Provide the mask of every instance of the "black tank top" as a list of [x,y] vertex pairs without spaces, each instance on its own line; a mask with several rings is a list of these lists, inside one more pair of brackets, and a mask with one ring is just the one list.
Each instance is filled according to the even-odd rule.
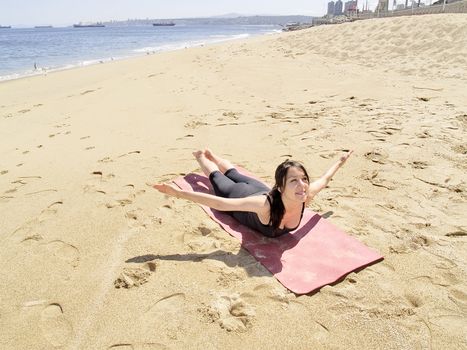
[[[281,229],[279,228],[274,229],[271,225],[271,221],[266,225],[261,222],[257,214],[253,212],[232,212],[232,216],[238,221],[243,224],[253,229],[258,231],[265,236],[270,237],[277,237],[290,232],[298,228],[302,219],[305,206],[303,202],[300,220],[299,224],[294,228],[287,228],[285,227]],[[267,196],[267,200],[272,207],[272,202],[270,197],[268,193],[259,193]],[[258,195],[257,193],[253,195]]]

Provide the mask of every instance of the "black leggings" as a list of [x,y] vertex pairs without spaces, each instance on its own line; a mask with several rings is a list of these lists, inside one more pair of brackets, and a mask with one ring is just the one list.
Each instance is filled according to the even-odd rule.
[[214,171],[209,175],[209,179],[217,196],[228,198],[241,198],[248,197],[253,195],[266,193],[270,191],[271,189],[260,181],[239,173],[236,168],[231,168],[223,174],[219,171]]

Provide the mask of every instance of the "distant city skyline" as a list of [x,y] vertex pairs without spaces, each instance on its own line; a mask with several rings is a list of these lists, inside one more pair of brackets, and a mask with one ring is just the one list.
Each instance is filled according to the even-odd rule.
[[[181,18],[217,16],[232,13],[243,15],[291,15],[324,16],[327,11],[327,0],[290,0],[286,1],[270,0],[238,0],[234,1],[220,0],[206,0],[199,2],[188,0],[158,1],[154,0],[0,0],[0,25],[24,26],[45,25],[64,26],[80,22],[91,22],[117,20],[154,18],[162,19],[167,18]],[[379,0],[369,0],[370,9],[375,7]],[[362,0],[360,6],[364,5]]]

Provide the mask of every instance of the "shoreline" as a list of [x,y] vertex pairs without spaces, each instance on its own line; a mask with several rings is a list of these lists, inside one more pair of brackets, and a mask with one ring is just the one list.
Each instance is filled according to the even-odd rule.
[[[231,35],[218,35],[214,34],[209,36],[208,38],[180,43],[165,43],[156,47],[144,47],[136,49],[132,49],[130,53],[122,56],[115,56],[103,58],[91,59],[86,59],[74,64],[66,64],[62,66],[53,68],[48,68],[38,67],[36,71],[27,71],[23,73],[18,73],[8,74],[0,76],[0,83],[13,80],[36,76],[39,76],[53,72],[62,71],[76,68],[80,68],[95,65],[102,64],[114,61],[118,61],[141,57],[148,55],[152,55],[165,52],[169,52],[187,49],[194,47],[200,47],[227,42],[232,41],[239,40],[261,36],[270,35],[278,33],[277,29],[270,32],[267,32],[262,34],[242,33]],[[29,30],[34,28],[25,28]],[[251,25],[257,27],[259,25]],[[267,26],[259,26],[263,28]]]

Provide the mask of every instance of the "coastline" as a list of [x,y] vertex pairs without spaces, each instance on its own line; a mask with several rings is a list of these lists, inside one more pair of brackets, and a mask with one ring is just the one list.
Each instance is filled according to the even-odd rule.
[[[128,59],[170,51],[181,50],[189,48],[208,45],[235,40],[264,35],[268,35],[276,33],[278,29],[274,29],[269,32],[261,33],[255,33],[221,34],[214,32],[206,37],[197,39],[180,42],[176,37],[174,42],[167,42],[154,46],[145,46],[138,48],[133,48],[124,54],[121,52],[114,55],[98,58],[84,57],[78,62],[68,62],[49,67],[39,67],[33,70],[28,70],[21,72],[16,72],[6,73],[0,76],[0,82],[5,81],[46,74],[52,72],[65,70],[116,61]],[[68,27],[64,28],[52,28],[55,30],[72,29]],[[33,28],[20,28],[24,30],[29,30]],[[252,27],[269,27],[256,25]],[[38,60],[42,59],[38,56]]]
[[[52,346],[70,349],[101,348],[156,348],[233,349],[240,348],[347,349],[460,348],[465,342],[467,309],[465,245],[466,223],[465,140],[467,107],[465,97],[467,47],[462,42],[467,35],[464,15],[440,15],[371,20],[309,29],[161,53],[0,83],[0,209],[3,215],[0,227],[0,297],[1,349],[46,349]],[[321,175],[343,150],[350,147],[356,151],[311,207],[350,235],[384,255],[385,260],[351,275],[310,295],[295,295],[287,290],[234,239],[212,222],[197,205],[157,194],[150,186],[199,169],[190,152],[207,146],[271,183],[275,166],[286,157],[302,161],[313,179]],[[128,288],[114,288],[117,278],[129,278],[134,284]],[[437,62],[449,56],[448,65]]]

